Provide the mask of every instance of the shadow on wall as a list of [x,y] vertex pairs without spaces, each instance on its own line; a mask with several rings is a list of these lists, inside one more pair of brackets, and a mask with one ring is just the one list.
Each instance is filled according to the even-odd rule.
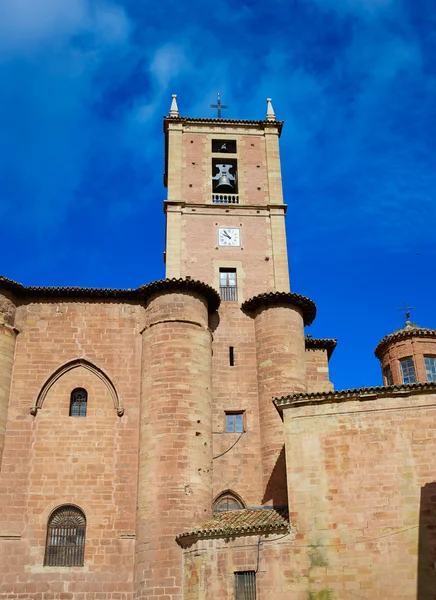
[[285,446],[283,445],[268,482],[262,502],[264,504],[271,504],[276,507],[284,506],[288,506],[287,484],[285,450]]
[[426,484],[421,490],[419,528],[418,566],[417,600],[436,600],[436,482]]

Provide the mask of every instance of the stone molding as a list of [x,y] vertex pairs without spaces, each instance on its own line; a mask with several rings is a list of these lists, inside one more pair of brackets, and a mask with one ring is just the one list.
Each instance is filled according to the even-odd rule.
[[120,418],[124,415],[124,408],[115,387],[110,378],[102,369],[91,362],[83,358],[79,358],[68,362],[54,371],[46,381],[42,387],[33,406],[31,407],[30,412],[31,416],[36,416],[39,409],[43,407],[44,400],[52,386],[66,373],[78,367],[82,367],[90,371],[100,379],[106,386],[113,400],[114,408]]

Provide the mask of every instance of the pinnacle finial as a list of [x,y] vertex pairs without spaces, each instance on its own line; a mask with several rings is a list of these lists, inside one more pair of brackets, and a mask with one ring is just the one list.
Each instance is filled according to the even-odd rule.
[[266,100],[267,104],[267,109],[266,120],[269,121],[276,121],[276,117],[272,104],[272,100],[271,98],[267,98]]
[[171,117],[178,117],[179,115],[179,111],[177,103],[177,96],[176,94],[172,94],[172,100],[169,115]]

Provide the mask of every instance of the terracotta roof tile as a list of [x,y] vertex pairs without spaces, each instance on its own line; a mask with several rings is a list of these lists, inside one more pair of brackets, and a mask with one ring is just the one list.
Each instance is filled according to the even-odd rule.
[[424,328],[412,325],[407,325],[407,326],[395,332],[384,337],[379,343],[375,349],[374,353],[376,357],[380,359],[382,353],[382,349],[389,344],[403,338],[412,337],[436,338],[436,330]]
[[109,298],[141,300],[146,300],[158,293],[173,290],[187,290],[196,291],[206,296],[211,311],[216,310],[220,303],[220,297],[216,290],[210,286],[200,281],[187,279],[168,279],[155,281],[135,289],[90,288],[72,287],[45,287],[25,286],[10,279],[0,276],[0,289],[5,289],[16,293],[18,297],[22,296],[27,297],[32,296],[57,297],[62,298],[66,297],[81,298]]
[[329,360],[337,344],[337,340],[328,338],[323,339],[319,338],[314,338],[307,336],[305,338],[305,343],[306,349],[316,349],[318,348],[327,350]]
[[429,382],[425,383],[403,384],[399,385],[366,387],[336,391],[306,393],[294,394],[277,398],[272,401],[280,413],[285,408],[290,408],[299,406],[323,404],[344,402],[351,400],[374,400],[380,397],[390,397],[407,396],[425,393],[436,393],[436,382]]
[[265,508],[261,509],[244,509],[219,513],[215,514],[212,519],[202,524],[196,529],[186,532],[180,534],[176,539],[180,543],[189,538],[223,537],[227,538],[232,536],[257,533],[264,533],[287,530],[289,529],[289,514],[287,509],[283,508]]
[[310,325],[313,321],[316,315],[316,306],[312,300],[304,296],[298,294],[285,292],[272,292],[258,295],[253,297],[242,304],[242,310],[251,311],[263,306],[269,306],[283,304],[295,305],[302,309],[304,321],[304,325]]

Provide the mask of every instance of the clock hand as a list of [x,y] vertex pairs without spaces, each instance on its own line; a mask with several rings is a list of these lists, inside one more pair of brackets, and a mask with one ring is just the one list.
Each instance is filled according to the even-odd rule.
[[224,235],[229,239],[231,239],[231,236],[225,231],[224,230],[223,235]]

